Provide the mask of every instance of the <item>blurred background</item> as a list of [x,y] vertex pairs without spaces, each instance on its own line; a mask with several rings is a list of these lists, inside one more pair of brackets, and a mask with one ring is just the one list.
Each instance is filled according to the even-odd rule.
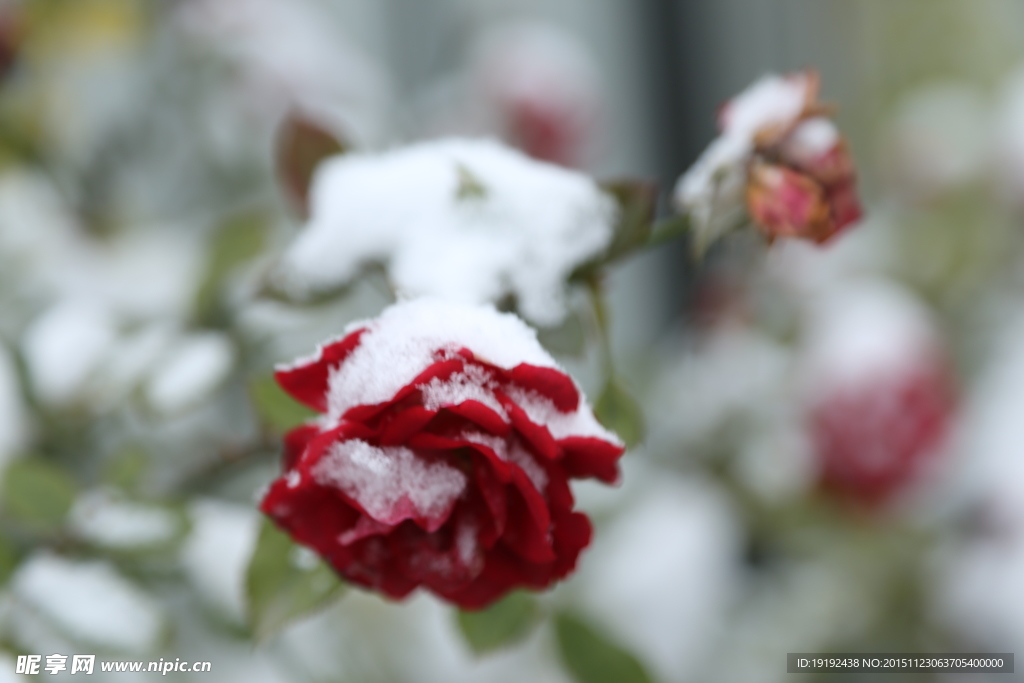
[[[1024,646],[1024,5],[1013,0],[286,0],[3,0],[0,14],[0,681],[13,679],[18,654],[97,653],[101,660],[211,660],[214,673],[169,677],[229,681],[590,681],[564,662],[606,647],[637,661],[652,681],[783,681],[786,652],[1012,652]],[[264,277],[302,225],[279,161],[291,121],[304,121],[361,151],[450,134],[497,136],[535,156],[607,179],[656,178],[666,213],[673,184],[714,137],[717,107],[765,73],[816,68],[858,165],[866,219],[824,247],[730,235],[698,262],[684,241],[657,247],[607,274],[617,376],[643,409],[645,439],[623,459],[623,485],[575,489],[598,530],[576,576],[540,599],[540,610],[571,608],[597,634],[582,652],[566,653],[543,618],[510,647],[479,657],[462,638],[452,609],[425,595],[397,604],[357,591],[257,642],[253,635],[246,575],[260,523],[254,500],[276,473],[280,435],[306,416],[276,390],[270,370],[389,303],[378,282],[359,282],[343,297],[301,305],[262,295]],[[542,337],[593,399],[604,381],[593,345],[562,328]],[[892,675],[884,680],[973,680],[964,675]],[[155,674],[97,674],[140,681]],[[817,680],[868,680],[849,673]]]

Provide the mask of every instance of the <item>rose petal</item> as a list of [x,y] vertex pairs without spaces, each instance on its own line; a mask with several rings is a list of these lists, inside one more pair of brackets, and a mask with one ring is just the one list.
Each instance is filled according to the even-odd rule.
[[822,242],[834,233],[829,206],[826,199],[823,187],[808,176],[782,166],[756,162],[750,169],[746,197],[748,210],[752,219],[769,238],[786,237],[803,237]]
[[343,339],[322,346],[312,358],[302,360],[295,364],[278,369],[275,373],[275,377],[280,386],[298,401],[319,412],[326,412],[328,404],[329,377],[331,369],[340,365],[359,344],[361,336],[367,330],[361,329],[347,335]]
[[619,480],[618,461],[625,449],[620,446],[592,437],[568,437],[557,442],[565,454],[561,462],[565,472],[570,478],[596,478],[611,485]]
[[554,368],[535,366],[527,364],[520,364],[513,368],[508,374],[511,380],[526,389],[535,391],[551,400],[557,409],[563,412],[571,412],[577,409],[580,399],[578,390],[572,380],[564,373]]
[[552,460],[559,459],[563,453],[548,429],[531,421],[526,412],[509,398],[501,394],[497,394],[499,399],[508,414],[515,429],[530,445],[536,452],[545,458]]
[[283,440],[284,448],[282,462],[283,471],[287,472],[295,467],[308,445],[319,433],[319,427],[314,424],[304,424],[293,429],[286,434]]
[[437,413],[426,409],[420,406],[412,406],[393,415],[383,427],[379,437],[380,444],[384,446],[404,444],[427,425],[430,421],[436,417]]
[[479,426],[489,433],[501,436],[505,436],[511,432],[511,425],[502,418],[499,414],[489,407],[478,401],[472,400],[467,400],[457,405],[447,406],[445,410],[472,422]]
[[490,515],[492,534],[482,533],[481,543],[490,549],[494,543],[504,532],[507,519],[507,494],[504,482],[500,481],[492,467],[478,466],[474,468],[474,477],[480,494]]
[[435,378],[443,380],[460,371],[464,368],[464,361],[456,359],[450,359],[434,363],[426,369],[411,382],[403,387],[388,401],[376,404],[358,405],[348,409],[341,417],[346,420],[366,423],[371,422],[388,408],[401,402],[419,390],[419,386],[428,383]]
[[508,515],[505,533],[501,541],[526,560],[535,563],[548,563],[556,559],[551,545],[550,518],[546,507],[541,500],[538,508],[535,496],[522,495],[522,489],[511,489],[508,498]]

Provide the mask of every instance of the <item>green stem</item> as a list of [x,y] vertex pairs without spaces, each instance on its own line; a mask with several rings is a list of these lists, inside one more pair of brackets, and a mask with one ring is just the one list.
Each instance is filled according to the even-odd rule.
[[690,219],[688,214],[677,214],[662,219],[654,224],[651,231],[651,234],[644,247],[649,249],[674,240],[683,236],[689,232],[690,228]]
[[597,324],[602,366],[604,367],[607,380],[611,382],[614,372],[609,331],[609,321],[608,314],[604,299],[602,284],[598,276],[594,275],[587,279],[587,287]]

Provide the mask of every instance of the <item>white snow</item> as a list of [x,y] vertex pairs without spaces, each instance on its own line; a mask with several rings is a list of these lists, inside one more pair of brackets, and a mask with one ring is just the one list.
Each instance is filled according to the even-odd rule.
[[999,328],[985,354],[985,365],[968,393],[957,445],[958,463],[950,479],[949,493],[945,496],[954,511],[974,510],[983,521],[981,534],[947,543],[936,564],[938,613],[948,622],[994,651],[1019,649],[1024,643],[1024,584],[1020,579],[1024,566],[1024,500],[1020,495],[1024,482],[1024,464],[1019,447],[1024,437],[1024,390],[1024,319],[1017,301],[998,308]]
[[601,252],[611,240],[616,209],[613,201],[590,177],[533,159],[491,140],[441,139],[380,154],[351,154],[330,159],[319,166],[311,190],[311,220],[284,256],[277,273],[282,287],[298,296],[344,284],[353,278],[365,263],[383,262],[396,289],[405,296],[431,295],[473,303],[493,302],[513,294],[524,316],[539,324],[554,325],[566,315],[564,281],[575,267]]
[[[802,111],[812,82],[805,74],[785,76],[767,75],[728,102],[720,117],[722,131],[687,172],[680,177],[675,187],[673,201],[678,211],[690,213],[697,243],[704,247],[735,224],[743,214],[743,193],[746,180],[746,163],[755,148],[755,136],[761,130],[794,124]],[[822,133],[812,128],[808,134],[820,138]]]
[[797,125],[783,143],[783,155],[797,163],[809,163],[833,149],[840,140],[840,135],[838,129],[832,121],[823,117],[815,117],[803,121]]
[[435,377],[427,383],[420,385],[424,407],[430,410],[436,410],[448,405],[456,405],[468,400],[474,400],[487,406],[507,420],[507,416],[503,407],[495,397],[492,388],[493,382],[487,375],[487,371],[478,366],[470,365],[461,372],[452,375],[444,380]]
[[22,338],[22,347],[32,388],[38,398],[45,403],[59,405],[80,399],[90,380],[114,342],[116,335],[115,323],[108,311],[100,305],[83,300],[68,300],[51,308],[33,321]]
[[[438,354],[467,348],[482,360],[501,368],[510,369],[523,363],[562,370],[537,341],[536,332],[513,314],[500,313],[490,306],[478,306],[425,298],[395,304],[384,311],[376,320],[351,323],[346,331],[366,328],[358,346],[341,366],[332,369],[329,380],[328,414],[326,422],[333,424],[352,406],[383,404],[436,361]],[[616,436],[599,425],[582,395],[576,411],[571,413],[558,412],[549,400],[534,393],[512,389],[512,397],[538,424],[547,425],[556,439],[572,435],[594,436],[619,444]],[[431,405],[456,404],[466,400],[479,400],[489,387],[486,376],[471,371],[457,374],[444,383],[426,382],[426,396]]]
[[102,546],[119,549],[153,545],[170,540],[179,529],[178,521],[171,512],[152,506],[120,500],[107,490],[95,490],[82,495],[76,502],[70,513],[70,524],[78,535]]
[[181,562],[189,579],[201,596],[221,613],[239,623],[245,620],[245,577],[249,561],[254,550],[260,523],[260,516],[250,507],[214,500],[202,500],[189,507],[193,530],[182,548]]
[[48,553],[37,553],[23,564],[12,579],[12,592],[15,598],[36,609],[73,639],[120,651],[143,652],[151,650],[156,644],[162,629],[162,618],[153,600],[124,578],[108,563],[97,561],[73,561]]
[[608,528],[599,530],[578,575],[583,608],[598,618],[599,624],[646,663],[657,680],[672,681],[697,680],[710,650],[722,634],[731,600],[735,598],[740,576],[735,565],[740,543],[738,524],[722,495],[708,485],[654,470],[631,472],[643,480],[640,485],[631,477],[632,488],[638,495],[612,521]]
[[145,378],[167,351],[169,345],[176,339],[175,324],[168,321],[158,321],[123,335],[116,340],[97,374],[103,400],[109,404],[115,404],[125,399]]
[[594,115],[599,103],[601,79],[592,54],[575,36],[552,24],[528,21],[502,23],[483,32],[472,47],[475,87],[496,100],[494,107],[507,102],[538,102],[583,124]]
[[520,467],[537,490],[542,493],[547,485],[548,481],[546,473],[533,456],[517,439],[508,439],[472,430],[465,430],[458,438],[488,447],[501,459],[512,463]]
[[324,3],[307,0],[195,0],[181,5],[178,16],[187,31],[203,39],[237,66],[240,77],[235,85],[240,100],[236,106],[249,108],[245,115],[278,114],[293,106],[349,138],[374,142],[384,137],[391,94],[390,76],[371,56],[345,35],[342,16]]
[[763,77],[730,101],[722,112],[721,121],[724,135],[752,139],[760,130],[778,126],[788,126],[800,116],[806,103],[812,81],[806,74],[794,74],[785,76],[769,75]]
[[786,348],[760,332],[744,328],[724,328],[708,338],[697,350],[686,353],[662,372],[651,407],[651,418],[669,443],[689,445],[711,439],[739,415],[756,413],[768,406],[776,406],[786,401],[787,385],[792,369],[792,359]]
[[920,366],[921,362],[930,363],[938,349],[938,336],[927,308],[899,285],[881,278],[864,278],[860,280],[853,279],[826,289],[812,300],[804,359],[806,378],[810,390],[830,390],[838,386],[858,386],[862,383],[872,383],[889,374]]
[[1016,108],[1010,103],[1004,103],[1004,108],[993,112],[983,87],[956,81],[940,82],[915,88],[900,101],[890,122],[883,148],[886,154],[883,167],[900,183],[902,189],[925,199],[937,192],[947,192],[976,181],[990,170],[997,144],[999,155],[1011,164],[995,175],[998,182],[1010,181],[1006,188],[1020,189],[1020,158],[1013,169],[1013,159],[1021,150],[1019,133],[1014,139],[1012,131],[1019,130],[1024,99]]
[[313,467],[312,474],[317,483],[336,488],[360,504],[366,513],[376,521],[393,526],[411,516],[428,519],[433,530],[443,522],[446,514],[465,489],[466,477],[461,471],[443,462],[427,463],[405,447],[376,447],[359,440],[348,440],[333,444],[328,454]]
[[592,411],[581,396],[581,405],[576,411],[568,413],[558,410],[551,400],[533,391],[524,390],[518,387],[511,387],[508,392],[511,399],[520,407],[534,423],[546,426],[555,439],[561,439],[572,436],[596,437],[621,445],[619,438],[600,425]]
[[234,349],[229,339],[223,334],[210,332],[192,334],[183,339],[164,362],[155,370],[146,387],[146,397],[150,405],[161,413],[174,414],[200,401],[220,385],[226,378],[234,364],[235,356]]
[[[338,608],[324,611],[285,630],[280,641],[288,656],[308,678],[315,680],[385,680],[397,683],[518,683],[569,683],[573,680],[558,661],[550,630],[544,627],[538,628],[522,642],[481,657],[474,655],[459,632],[450,605],[424,591],[417,592],[400,603],[382,600],[367,591],[351,591]],[[394,656],[397,643],[401,643],[402,657]]]
[[77,227],[68,212],[64,210],[63,202],[55,187],[41,174],[7,170],[0,177],[0,254],[5,266],[33,281],[44,278],[49,266],[56,261],[66,261],[80,245],[76,233]]

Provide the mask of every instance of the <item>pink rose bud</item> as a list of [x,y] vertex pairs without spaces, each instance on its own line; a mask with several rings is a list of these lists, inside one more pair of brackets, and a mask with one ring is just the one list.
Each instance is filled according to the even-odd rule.
[[770,238],[795,237],[823,243],[860,218],[861,210],[857,194],[855,169],[844,140],[827,114],[829,109],[817,101],[818,75],[812,71],[764,78],[724,105],[718,117],[721,134],[677,184],[674,200],[678,210],[689,213],[698,245],[704,245],[742,223],[742,207],[745,203],[748,217]]
[[749,172],[746,190],[746,201],[749,214],[754,221],[771,240],[777,237],[802,237],[811,239],[816,242],[823,242],[832,235],[832,224],[829,205],[822,187],[808,176],[783,166],[754,161]]

